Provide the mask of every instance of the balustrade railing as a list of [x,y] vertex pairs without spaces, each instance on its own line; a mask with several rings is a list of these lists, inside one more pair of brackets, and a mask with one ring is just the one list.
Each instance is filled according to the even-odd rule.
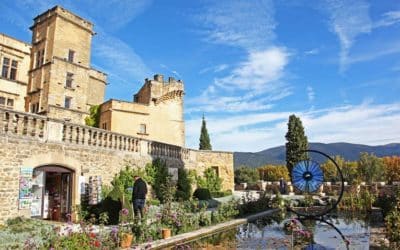
[[[82,125],[75,124],[64,121],[30,113],[21,112],[0,108],[0,134],[20,136],[27,137],[45,142],[50,141],[57,142],[109,149],[133,152],[142,153],[146,153],[153,156],[161,156],[175,158],[184,160],[189,158],[189,149],[184,148],[177,146],[154,141],[150,141],[135,137],[112,132],[105,130]],[[51,133],[54,138],[49,138]],[[50,123],[56,125],[51,127]],[[59,130],[57,131],[49,131],[51,130]],[[55,137],[54,134],[59,135]],[[142,146],[146,148],[141,149]]]

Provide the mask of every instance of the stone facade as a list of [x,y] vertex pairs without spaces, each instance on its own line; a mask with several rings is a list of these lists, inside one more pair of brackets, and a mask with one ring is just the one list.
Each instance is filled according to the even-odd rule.
[[[183,109],[184,83],[171,77],[165,82],[162,75],[155,75],[153,79],[146,79],[142,87],[130,102],[111,99],[103,104],[106,81],[105,74],[90,67],[91,38],[94,34],[93,24],[60,7],[56,6],[35,18],[32,29],[32,45],[18,41],[0,33],[0,62],[2,76],[0,82],[0,223],[17,215],[31,216],[29,209],[18,209],[20,172],[22,168],[60,167],[72,174],[72,207],[80,204],[79,189],[79,177],[101,176],[104,185],[110,183],[114,175],[127,165],[142,167],[156,158],[165,160],[171,174],[176,174],[178,168],[194,169],[201,176],[205,169],[212,167],[222,179],[223,190],[233,190],[233,152],[198,151],[185,148],[185,129]],[[101,104],[100,129],[84,126],[84,119],[88,116],[90,106]],[[11,68],[17,69],[11,74]]]
[[0,108],[0,160],[0,224],[9,218],[19,215],[30,216],[30,210],[24,209],[18,209],[19,172],[22,167],[60,166],[73,170],[72,183],[72,207],[80,204],[79,189],[77,178],[81,176],[101,176],[104,184],[109,184],[115,174],[127,165],[139,167],[143,167],[148,163],[157,158],[164,159],[171,170],[179,168],[194,169],[200,176],[207,167],[213,167],[222,179],[223,190],[233,190],[233,153],[227,152],[202,151],[192,150],[177,146],[143,139],[86,126],[71,123],[64,121],[27,113],[13,111]]
[[28,82],[28,75],[30,60],[30,56],[31,46],[28,44],[17,40],[6,35],[0,33],[0,107],[23,111],[25,106],[25,101],[26,89]]
[[153,80],[146,79],[144,85],[134,97],[133,102],[129,102],[112,99],[101,105],[100,127],[104,129],[139,137],[145,139],[154,140],[183,147],[185,146],[185,127],[183,115],[183,104],[184,86],[182,81],[176,80],[171,77],[165,82],[162,75],[155,75]]
[[84,124],[84,119],[89,113],[89,108],[93,105],[97,105],[102,103],[104,99],[106,76],[105,74],[91,68],[90,63],[91,41],[93,34],[93,24],[58,6],[57,6],[34,18],[34,23],[31,28],[32,32],[32,48],[30,64],[29,79],[25,109],[26,111],[42,114],[53,118],[66,119],[79,124]]

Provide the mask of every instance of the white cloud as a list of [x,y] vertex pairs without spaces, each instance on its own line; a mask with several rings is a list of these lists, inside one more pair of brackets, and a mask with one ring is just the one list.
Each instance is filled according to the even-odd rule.
[[151,71],[146,65],[138,54],[127,44],[121,40],[106,33],[98,27],[98,34],[95,38],[94,42],[92,43],[93,57],[97,59],[98,65],[105,69],[106,73],[110,72],[118,77],[114,79],[111,79],[112,83],[118,84],[122,83],[117,79],[125,79],[122,81],[126,83],[130,82],[141,81],[152,73]]
[[85,3],[91,7],[86,9],[86,10],[90,16],[91,16],[107,30],[115,30],[120,28],[126,25],[139,15],[149,8],[153,1],[151,0],[112,0],[102,1],[94,0],[90,0]]
[[309,102],[312,102],[315,98],[315,93],[312,87],[311,86],[307,86],[307,95]]
[[241,63],[238,67],[233,70],[230,75],[215,80],[215,84],[220,87],[233,90],[238,89],[249,89],[261,91],[274,89],[272,82],[276,81],[282,77],[285,66],[288,64],[289,53],[283,48],[273,47],[262,51],[250,52],[246,61]]
[[273,17],[274,11],[272,0],[256,0],[252,1],[242,0],[236,1],[223,0],[219,1],[215,1],[198,17],[205,27],[205,32],[208,41],[212,42],[241,47],[248,49],[258,49],[263,48],[271,42],[275,37],[274,30],[276,26],[276,23]]
[[209,86],[199,97],[191,98],[186,101],[189,107],[186,111],[189,112],[203,111],[212,112],[225,112],[258,111],[272,108],[272,102],[279,100],[292,94],[290,87],[282,81],[285,72],[284,71],[289,59],[289,53],[283,48],[273,47],[257,52],[250,52],[246,60],[231,70],[227,76],[215,79],[213,84]]
[[331,22],[330,25],[333,31],[339,37],[341,49],[340,54],[340,71],[342,72],[346,70],[348,62],[348,55],[351,48],[355,42],[358,36],[364,33],[369,33],[372,28],[372,22],[370,18],[368,13],[369,9],[369,5],[366,1],[362,0],[347,1],[345,0],[326,0],[326,7],[330,15]]
[[320,53],[318,52],[320,52],[318,48],[315,48],[304,52],[305,55],[316,55]]
[[198,74],[202,74],[212,71],[213,73],[217,73],[225,70],[230,67],[228,66],[230,65],[224,64],[220,64],[218,65],[204,68],[198,72],[200,73]]
[[380,20],[379,20],[375,23],[374,23],[373,27],[376,28],[390,26],[392,25],[400,22],[400,11],[391,11],[387,12],[382,15],[384,17]]
[[[287,128],[287,119],[290,114],[295,113],[302,119],[309,141],[316,142],[330,143],[335,142],[345,142],[375,145],[397,142],[400,142],[400,126],[400,103],[382,104],[363,103],[359,105],[353,105],[341,106],[333,108],[310,111],[290,112],[269,112],[245,115],[240,115],[225,117],[221,117],[207,116],[207,127],[211,137],[213,149],[218,150],[240,151],[253,152],[280,145],[284,145]],[[187,120],[186,124],[187,136],[187,143],[189,147],[197,147],[201,123],[200,119]]]

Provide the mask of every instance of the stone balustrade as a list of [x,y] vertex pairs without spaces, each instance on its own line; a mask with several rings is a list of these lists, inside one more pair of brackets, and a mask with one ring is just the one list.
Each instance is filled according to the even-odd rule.
[[135,152],[143,154],[148,154],[154,156],[161,156],[185,160],[189,158],[189,149],[184,148],[177,146],[143,139],[88,126],[75,124],[62,120],[54,119],[39,115],[0,108],[0,134],[5,134],[11,136],[19,136],[42,141],[43,142],[52,142],[78,145],[123,151]]

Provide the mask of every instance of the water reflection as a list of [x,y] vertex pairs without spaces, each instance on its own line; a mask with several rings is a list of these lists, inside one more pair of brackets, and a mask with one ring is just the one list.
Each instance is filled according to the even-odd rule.
[[[312,238],[313,242],[307,242],[301,245],[294,245],[293,235],[284,233],[283,227],[284,219],[292,218],[289,213],[285,218],[280,215],[263,218],[252,223],[248,223],[226,231],[176,247],[176,249],[206,249],[300,249],[347,249],[345,240],[349,241],[348,249],[355,250],[369,249],[369,241],[370,229],[369,225],[365,220],[344,215],[327,217],[325,219],[327,223],[317,220],[301,220],[303,227],[312,232],[313,236]],[[336,229],[329,225],[332,224]]]

